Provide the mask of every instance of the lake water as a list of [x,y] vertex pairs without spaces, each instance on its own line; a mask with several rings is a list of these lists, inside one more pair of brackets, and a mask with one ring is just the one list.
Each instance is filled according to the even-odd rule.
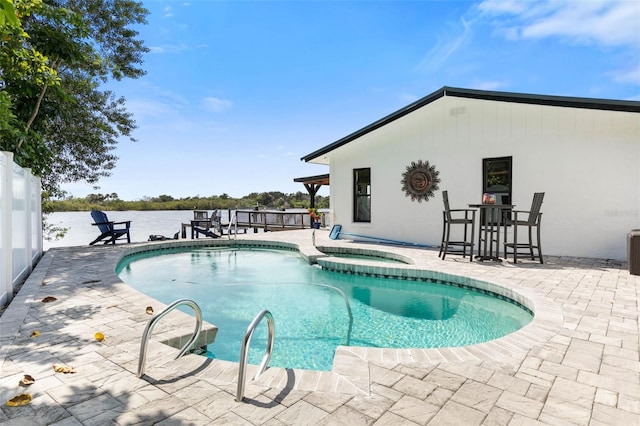
[[[170,210],[168,211],[105,211],[110,221],[131,221],[131,228],[130,233],[132,242],[142,242],[147,241],[150,235],[163,235],[170,238],[177,232],[181,231],[181,224],[190,222],[193,218],[193,210]],[[69,229],[64,238],[54,241],[49,241],[45,239],[43,244],[44,250],[55,247],[63,247],[87,245],[97,237],[100,233],[96,226],[91,225],[93,221],[90,212],[56,212],[46,216],[46,221],[50,225]],[[227,211],[223,210],[222,222],[228,222]]]

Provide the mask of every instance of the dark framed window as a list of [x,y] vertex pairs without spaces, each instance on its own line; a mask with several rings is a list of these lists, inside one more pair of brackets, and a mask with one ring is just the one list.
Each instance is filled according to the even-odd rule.
[[[512,157],[487,158],[483,159],[483,195],[487,194],[494,199],[496,204],[512,204]],[[486,212],[490,212],[491,216],[487,222],[496,224],[500,218],[493,216],[497,213],[493,210],[488,211],[482,210],[480,219],[483,224],[485,219],[482,215]],[[505,213],[508,218],[511,213]]]
[[489,158],[483,159],[483,194],[486,193],[495,197],[496,204],[511,204],[512,196],[512,157]]
[[363,168],[361,169],[354,169],[353,174],[353,179],[354,185],[353,190],[354,197],[353,218],[354,222],[371,222],[371,177],[370,168]]

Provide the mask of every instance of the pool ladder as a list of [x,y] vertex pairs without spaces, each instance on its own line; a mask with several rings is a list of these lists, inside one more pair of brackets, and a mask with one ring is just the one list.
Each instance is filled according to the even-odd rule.
[[[268,340],[265,355],[254,377],[254,381],[264,372],[271,357],[275,335],[275,328],[272,314],[267,310],[263,310],[256,316],[247,329],[242,343],[238,376],[238,384],[236,401],[241,402],[244,396],[245,378],[250,341],[254,331],[262,319],[266,316],[268,327]],[[182,357],[198,338],[202,328],[202,313],[200,308],[195,301],[187,299],[180,299],[173,302],[162,311],[151,319],[145,328],[142,336],[137,376],[140,379],[144,374],[148,344],[153,330],[158,321],[175,309],[184,305],[191,307],[194,311],[196,315],[196,325],[194,332],[189,340],[182,348],[175,359]]]
[[[248,360],[248,352],[252,336],[255,330],[264,317],[267,319],[268,337],[265,354],[253,378],[254,381],[264,372],[270,359],[272,354],[275,336],[275,326],[273,317],[269,310],[264,309],[258,314],[249,325],[245,333],[241,346],[238,376],[238,380],[236,401],[241,402],[244,398],[244,393],[246,382],[245,378]],[[175,359],[177,359],[184,355],[197,339],[202,329],[202,313],[200,308],[195,301],[187,299],[180,299],[175,301],[150,320],[143,333],[141,344],[137,376],[140,379],[143,375],[146,362],[146,358],[148,343],[152,332],[157,322],[179,306],[186,305],[192,308],[196,315],[196,325],[194,332],[189,340],[182,348]],[[313,285],[324,287],[335,290],[340,293],[344,300],[346,305],[349,317],[349,326],[347,336],[347,345],[349,345],[352,330],[353,320],[352,311],[347,296],[343,291],[336,287],[324,284],[313,283]]]
[[272,314],[267,310],[262,310],[253,320],[248,327],[246,331],[242,342],[240,355],[238,376],[238,380],[236,402],[243,402],[246,378],[245,377],[248,359],[248,352],[252,335],[262,319],[266,317],[268,329],[268,340],[264,356],[253,379],[254,381],[264,372],[271,357],[275,335],[275,327]]
[[202,313],[200,308],[194,300],[184,299],[180,299],[175,301],[158,314],[151,319],[144,330],[142,337],[139,360],[137,375],[138,379],[142,377],[144,373],[148,343],[152,332],[157,322],[179,306],[187,305],[193,309],[196,315],[196,325],[194,332],[189,340],[182,348],[175,359],[177,359],[184,355],[198,337],[202,328]]

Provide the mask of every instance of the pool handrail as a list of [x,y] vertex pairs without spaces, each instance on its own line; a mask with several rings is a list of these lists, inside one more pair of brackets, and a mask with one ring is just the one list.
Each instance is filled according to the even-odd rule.
[[268,336],[267,345],[264,356],[253,379],[256,380],[264,371],[271,357],[275,335],[275,329],[274,320],[271,312],[265,309],[258,313],[246,330],[241,347],[239,364],[236,402],[242,402],[244,397],[245,379],[245,374],[247,366],[248,355],[248,351],[253,333],[260,322],[265,317],[267,318],[268,332]]
[[142,336],[139,360],[137,375],[138,379],[142,377],[144,373],[148,343],[155,324],[174,309],[182,305],[190,306],[194,310],[196,317],[196,325],[194,332],[189,340],[182,348],[175,359],[177,359],[184,355],[191,345],[196,341],[200,334],[202,327],[202,311],[195,301],[188,299],[179,299],[170,304],[162,311],[153,317],[151,319],[146,326]]
[[353,316],[349,300],[344,291],[337,287],[326,284],[316,283],[310,283],[310,284],[335,290],[341,294],[345,302],[347,308],[349,319],[349,325],[347,335],[347,340],[346,345],[349,346],[350,344],[350,340],[352,331],[353,323]]
[[232,225],[234,228],[234,240],[237,239],[238,228],[237,219],[237,213],[234,211],[233,215],[229,221],[227,233],[228,239],[231,240],[232,229]]

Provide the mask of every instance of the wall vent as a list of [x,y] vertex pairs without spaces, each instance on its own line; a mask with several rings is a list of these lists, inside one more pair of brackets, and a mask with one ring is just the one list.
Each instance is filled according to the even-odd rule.
[[466,111],[466,107],[462,106],[458,106],[450,109],[450,115],[452,116],[456,116],[464,114]]

